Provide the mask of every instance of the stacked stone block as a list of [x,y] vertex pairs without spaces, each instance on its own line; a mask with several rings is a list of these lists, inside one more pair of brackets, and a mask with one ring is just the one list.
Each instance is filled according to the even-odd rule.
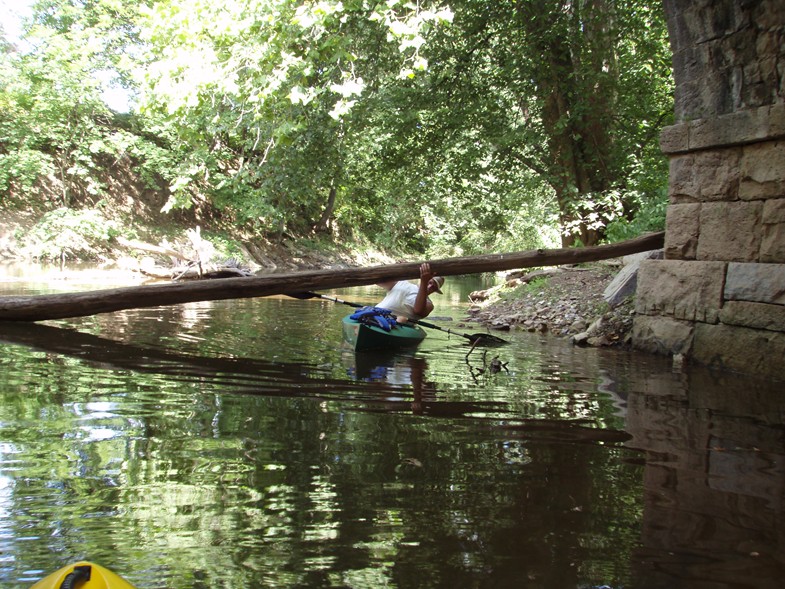
[[674,57],[677,124],[663,130],[660,146],[670,157],[669,204],[666,221],[665,260],[643,262],[639,275],[633,341],[637,347],[659,353],[681,354],[703,363],[774,378],[785,378],[785,9],[780,2],[764,0],[750,2],[665,0]]

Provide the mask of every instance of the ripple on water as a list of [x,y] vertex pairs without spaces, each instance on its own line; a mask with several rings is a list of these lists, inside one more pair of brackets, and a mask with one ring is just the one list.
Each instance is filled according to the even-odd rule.
[[[137,585],[179,588],[202,586],[503,586],[508,579],[530,580],[530,586],[630,586],[708,553],[731,580],[734,561],[750,574],[750,557],[730,553],[721,546],[749,546],[764,571],[777,570],[771,525],[781,473],[781,406],[769,407],[762,393],[753,408],[737,409],[737,395],[715,400],[716,391],[731,387],[671,373],[670,366],[640,356],[578,348],[535,334],[508,334],[509,346],[471,352],[463,340],[431,333],[419,349],[408,353],[359,355],[339,346],[342,308],[281,298],[139,310],[63,322],[70,330],[43,325],[3,333],[0,384],[0,583],[25,584],[69,561],[86,556],[122,573]],[[712,521],[745,522],[746,529],[728,524],[714,536],[699,533]],[[663,536],[649,521],[678,522]],[[663,586],[680,587],[676,571]]]

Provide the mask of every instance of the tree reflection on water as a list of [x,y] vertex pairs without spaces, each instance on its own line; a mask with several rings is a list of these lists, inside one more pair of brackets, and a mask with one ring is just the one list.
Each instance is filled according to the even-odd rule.
[[116,570],[141,587],[272,586],[430,587],[450,585],[481,587],[775,587],[782,577],[783,401],[777,385],[713,375],[694,367],[676,374],[660,359],[634,354],[572,348],[555,339],[523,334],[501,353],[509,369],[493,372],[461,343],[429,336],[419,349],[406,354],[362,355],[337,348],[339,311],[302,301],[243,302],[189,307],[185,322],[180,310],[147,312],[75,323],[76,329],[39,325],[1,325],[0,420],[0,582],[21,587],[70,561],[88,557]]

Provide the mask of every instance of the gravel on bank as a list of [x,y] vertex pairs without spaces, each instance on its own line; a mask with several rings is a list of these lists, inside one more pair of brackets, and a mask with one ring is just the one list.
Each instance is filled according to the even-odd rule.
[[521,330],[532,332],[546,333],[569,338],[577,345],[608,346],[629,345],[634,309],[631,297],[611,309],[602,294],[621,266],[604,263],[578,267],[562,267],[544,271],[536,271],[509,278],[504,286],[471,294],[476,302],[469,310],[471,321],[480,322],[491,329],[508,331]]

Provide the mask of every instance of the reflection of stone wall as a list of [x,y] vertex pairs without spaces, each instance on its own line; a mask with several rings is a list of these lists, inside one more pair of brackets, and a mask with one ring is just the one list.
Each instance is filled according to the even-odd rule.
[[670,156],[670,201],[666,223],[665,260],[645,262],[640,271],[633,340],[639,348],[662,353],[682,353],[701,362],[785,379],[785,11],[780,0],[760,0],[741,3],[734,0],[665,0],[674,57],[677,123],[662,132],[661,149]]
[[782,423],[785,401],[775,385],[726,374],[719,377],[697,368],[684,375],[639,375],[628,398],[626,431],[634,437],[627,445],[644,450],[644,505],[640,549],[634,560],[638,578],[645,579],[640,588],[747,587],[780,589],[785,573],[785,443]]

